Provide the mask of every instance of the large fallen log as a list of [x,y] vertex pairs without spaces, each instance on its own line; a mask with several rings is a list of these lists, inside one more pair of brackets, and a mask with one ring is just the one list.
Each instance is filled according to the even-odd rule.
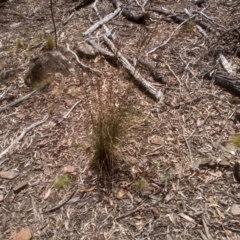
[[204,78],[210,79],[214,79],[214,84],[221,87],[222,88],[226,91],[230,93],[239,97],[240,97],[240,78],[234,77],[231,76],[224,72],[218,71],[216,72],[208,72],[204,74]]
[[[121,13],[127,20],[140,24],[145,24],[147,19],[149,18],[149,14],[145,12],[141,12],[139,13],[135,11],[129,9],[125,7],[122,11]],[[120,0],[110,0],[115,8],[118,8],[123,6],[123,5]]]

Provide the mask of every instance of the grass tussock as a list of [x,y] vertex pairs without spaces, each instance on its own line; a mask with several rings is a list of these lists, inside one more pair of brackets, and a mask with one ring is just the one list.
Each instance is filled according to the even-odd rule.
[[52,51],[55,46],[55,40],[53,36],[51,35],[47,35],[46,38],[46,43],[45,43],[47,50]]
[[138,180],[135,182],[135,189],[139,192],[143,191],[147,188],[148,184],[148,182],[143,178]]
[[106,94],[102,94],[100,84],[98,84],[98,93],[96,109],[92,115],[92,127],[93,133],[91,143],[94,153],[92,160],[90,162],[90,168],[95,171],[99,174],[108,176],[113,174],[113,170],[117,167],[118,161],[118,157],[116,152],[116,148],[120,140],[123,135],[127,125],[129,112],[130,114],[129,108],[123,101],[119,101],[116,96],[114,96],[112,85],[108,86],[108,90]]
[[65,189],[69,186],[70,186],[72,182],[70,178],[67,174],[63,174],[59,176],[58,177],[55,181],[54,184],[55,188],[60,189]]

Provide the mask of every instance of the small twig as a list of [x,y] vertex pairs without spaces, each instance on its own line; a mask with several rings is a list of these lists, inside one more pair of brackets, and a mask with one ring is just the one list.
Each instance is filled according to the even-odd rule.
[[46,84],[42,86],[28,94],[18,99],[11,103],[0,108],[0,113],[5,110],[16,105],[24,100],[25,100],[38,91],[44,88],[47,84]]
[[208,239],[213,239],[211,236],[209,232],[209,228],[208,228],[206,220],[204,216],[203,215],[202,221],[204,228],[206,234]]
[[54,17],[53,8],[53,4],[52,0],[50,0],[50,4],[51,16],[53,24],[55,37],[55,46],[57,50],[57,33],[55,21]]
[[76,190],[76,188],[69,196],[57,205],[56,206],[46,210],[41,213],[43,214],[57,210],[67,203],[73,196],[75,194]]
[[80,62],[80,61],[76,53],[72,51],[69,47],[69,44],[67,44],[67,50],[72,53],[75,57],[79,65],[85,69],[89,71],[91,71],[99,75],[102,75],[100,74],[102,73],[97,70],[91,68]]
[[115,218],[116,221],[120,219],[124,218],[138,211],[140,211],[138,210],[142,207],[140,206],[139,206],[134,209],[126,213],[119,216],[120,217]]
[[165,62],[165,64],[168,68],[171,73],[172,73],[179,83],[180,87],[182,85],[181,81],[175,73],[171,68],[170,65]]
[[[28,132],[35,127],[42,124],[43,123],[48,119],[49,115],[50,114],[46,114],[43,118],[43,119],[38,121],[34,123],[28,127],[24,128],[19,136],[20,137],[18,137],[14,140],[13,141],[10,146],[7,147],[4,151],[0,153],[0,159],[12,148],[17,144],[20,142],[20,141],[26,134]],[[0,166],[3,162],[3,160],[0,164]]]
[[193,163],[192,154],[190,146],[188,141],[187,140],[186,135],[185,137],[185,132],[184,127],[182,127],[183,135],[185,141],[189,152],[189,157],[191,164]]
[[82,100],[80,100],[76,102],[72,107],[63,117],[63,118],[58,121],[55,125],[61,124],[60,123],[64,120],[65,120],[70,113]]
[[0,99],[4,97],[3,96],[9,91],[7,90],[6,90],[0,95]]
[[152,53],[159,49],[160,48],[164,46],[170,41],[173,36],[181,27],[182,26],[187,22],[195,17],[197,15],[193,15],[187,19],[180,24],[178,26],[170,35],[170,37],[163,43],[157,47],[148,52],[147,55]]

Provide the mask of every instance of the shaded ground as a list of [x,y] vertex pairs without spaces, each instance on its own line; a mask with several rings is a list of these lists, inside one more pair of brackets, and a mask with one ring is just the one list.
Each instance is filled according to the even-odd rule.
[[[185,7],[191,12],[196,11],[199,18],[207,20],[213,30],[207,29],[205,38],[199,31],[195,21],[189,21],[175,32],[179,25],[170,18],[150,11],[151,21],[145,25],[131,23],[120,15],[107,24],[109,29],[114,28],[116,38],[114,43],[123,55],[148,59],[165,75],[166,84],[155,83],[147,71],[137,67],[141,74],[157,88],[162,90],[164,96],[157,104],[136,87],[123,68],[114,68],[100,56],[91,60],[81,60],[88,66],[102,72],[101,76],[82,70],[71,53],[65,54],[75,71],[67,77],[56,75],[50,85],[14,107],[1,112],[0,131],[1,151],[5,150],[20,134],[24,128],[42,119],[46,114],[50,115],[46,122],[28,132],[25,137],[0,160],[0,172],[7,171],[17,172],[18,176],[11,180],[0,178],[0,195],[2,196],[0,216],[1,222],[0,233],[1,239],[12,239],[14,234],[23,228],[30,227],[33,239],[192,239],[240,239],[240,218],[232,208],[233,204],[238,204],[240,198],[238,185],[233,177],[232,166],[238,159],[239,151],[228,143],[230,136],[239,132],[239,125],[235,120],[235,113],[240,101],[216,86],[213,82],[202,78],[202,73],[216,65],[218,54],[223,53],[231,63],[233,68],[233,76],[239,73],[239,61],[236,48],[232,48],[231,42],[236,40],[235,35],[222,34],[239,22],[233,21],[234,9],[211,0],[202,15],[201,10],[191,2],[152,1],[145,8],[165,7],[182,15]],[[0,50],[0,71],[10,70],[8,77],[1,75],[0,86],[1,105],[3,106],[31,91],[24,83],[24,78],[32,60],[44,52],[45,33],[52,29],[49,6],[44,2],[28,1],[16,2],[6,2],[0,9],[0,39],[2,46]],[[111,179],[110,184],[98,177],[87,167],[94,154],[90,137],[92,133],[91,116],[97,112],[99,104],[99,90],[107,100],[110,88],[114,99],[135,109],[127,126],[127,131],[117,147],[119,171]],[[91,21],[97,21],[97,17],[91,5],[79,10],[64,27],[61,22],[68,18],[67,10],[74,6],[72,2],[57,1],[55,8],[59,45],[65,47],[68,43],[71,49],[76,50],[77,45],[85,40],[80,34],[91,26]],[[71,175],[71,186],[61,191],[55,187],[54,182],[63,172],[63,168],[69,165],[75,168]],[[102,1],[98,6],[99,13],[103,16],[115,10],[108,1]],[[71,200],[56,210],[47,211],[71,195]],[[105,30],[101,28],[94,33],[100,45],[104,47],[101,37]],[[147,53],[171,37],[170,41],[164,46],[151,54]],[[22,190],[15,192],[13,188],[24,181],[28,182]],[[62,119],[79,99],[80,101],[66,118]],[[233,45],[238,48],[239,39]],[[17,46],[20,38],[22,47]]]

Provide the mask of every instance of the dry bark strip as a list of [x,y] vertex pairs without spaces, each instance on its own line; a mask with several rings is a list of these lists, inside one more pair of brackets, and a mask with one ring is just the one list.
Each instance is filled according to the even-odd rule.
[[141,76],[141,75],[129,62],[117,49],[111,41],[107,36],[104,36],[104,40],[107,45],[112,51],[116,56],[119,61],[120,62],[121,62],[123,66],[135,79],[140,86],[143,87],[146,92],[150,94],[150,96],[154,98],[155,101],[159,101],[160,96],[162,96],[162,94],[160,90],[159,91],[152,86],[148,81]]

